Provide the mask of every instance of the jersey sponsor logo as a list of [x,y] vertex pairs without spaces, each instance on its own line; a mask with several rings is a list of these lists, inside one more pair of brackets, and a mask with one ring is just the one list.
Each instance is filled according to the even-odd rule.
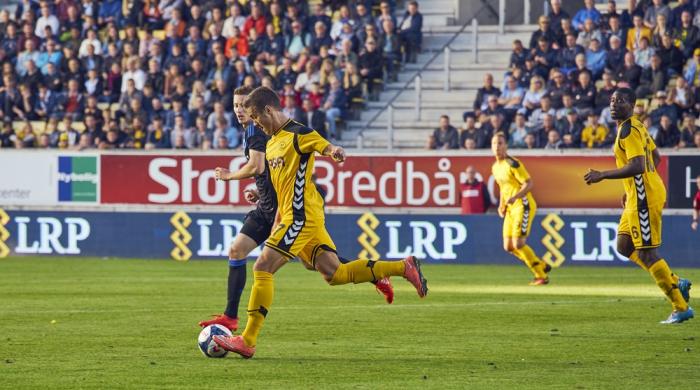
[[73,156],[58,156],[58,202],[97,202],[98,198],[97,191],[99,179],[97,165],[97,157],[93,156],[85,156],[81,157]]
[[285,161],[283,157],[277,157],[268,160],[268,164],[271,170],[272,169],[283,168],[285,165]]

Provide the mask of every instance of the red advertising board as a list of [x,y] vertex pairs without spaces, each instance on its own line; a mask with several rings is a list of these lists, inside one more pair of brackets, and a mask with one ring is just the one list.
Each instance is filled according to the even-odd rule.
[[[327,159],[318,159],[316,165],[317,182],[327,189],[327,205],[354,207],[457,207],[459,203],[459,183],[464,180],[463,171],[468,164],[474,166],[491,191],[495,191],[491,173],[492,156],[451,156],[445,157],[357,155],[351,157],[341,166]],[[189,155],[102,155],[101,160],[101,203],[113,204],[117,203],[136,204],[247,205],[241,193],[253,181],[218,183],[214,177],[214,168],[220,166],[235,170],[245,163],[244,157]],[[619,207],[622,188],[621,182],[609,181],[587,187],[582,178],[588,169],[609,169],[615,166],[613,158],[605,156],[524,156],[520,157],[534,180],[533,194],[540,207],[556,208],[560,207],[601,208]],[[664,157],[659,169],[665,182],[667,181],[667,158]]]

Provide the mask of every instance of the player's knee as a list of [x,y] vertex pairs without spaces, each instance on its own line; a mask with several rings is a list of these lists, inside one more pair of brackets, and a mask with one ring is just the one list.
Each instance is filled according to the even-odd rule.
[[232,259],[243,259],[247,258],[248,253],[245,253],[240,249],[234,246],[233,246],[229,248],[229,258]]
[[618,253],[619,253],[625,257],[629,258],[632,254],[634,251],[634,246],[627,240],[622,240],[618,239],[617,244],[617,249]]
[[506,252],[512,253],[515,249],[515,248],[512,243],[513,242],[506,242],[508,243],[504,243],[503,247]]
[[273,258],[265,255],[264,252],[256,261],[253,267],[253,271],[273,272],[275,263]]
[[639,253],[639,257],[640,259],[645,265],[648,268],[652,266],[658,261],[660,260],[660,259],[655,250],[640,250]]
[[518,240],[513,243],[514,250],[518,250],[523,248],[526,244],[527,243],[523,240]]

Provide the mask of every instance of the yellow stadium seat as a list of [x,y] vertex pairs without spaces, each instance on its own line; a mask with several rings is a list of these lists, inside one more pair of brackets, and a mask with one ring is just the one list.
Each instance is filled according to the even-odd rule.
[[117,103],[112,103],[110,106],[111,116],[114,117],[115,113],[115,112],[119,110],[119,104]]
[[126,38],[126,33],[124,29],[120,29],[122,30],[119,30],[119,38],[122,40]]
[[108,103],[98,103],[97,105],[98,109],[100,109],[102,111],[108,110],[110,108],[110,104]]
[[169,102],[163,102],[163,108],[166,110],[170,110],[171,108],[171,103]]
[[153,33],[153,37],[156,39],[161,40],[165,40],[166,38],[166,34],[165,30],[154,30]]
[[73,129],[80,133],[84,132],[86,129],[86,127],[84,123],[82,122],[76,122],[74,123],[73,124]]
[[45,132],[46,128],[46,122],[42,121],[32,121],[31,124],[33,131],[38,134],[43,133]]
[[15,132],[21,131],[25,124],[25,122],[20,120],[18,121],[13,121],[12,123],[12,127]]

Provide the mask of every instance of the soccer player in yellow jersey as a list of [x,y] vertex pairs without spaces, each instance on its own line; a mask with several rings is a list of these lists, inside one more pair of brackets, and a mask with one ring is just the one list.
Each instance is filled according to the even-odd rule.
[[623,203],[624,208],[619,224],[617,240],[617,250],[651,274],[659,287],[672,303],[673,310],[670,316],[661,323],[667,324],[683,322],[694,317],[693,309],[688,305],[691,282],[674,275],[665,260],[659,256],[656,249],[661,245],[662,211],[666,198],[666,190],[663,182],[656,169],[661,158],[653,140],[642,123],[632,115],[636,97],[634,92],[627,88],[619,88],[612,95],[610,101],[611,117],[617,121],[617,133],[614,148],[617,169],[602,171],[591,170],[583,177],[588,185],[607,179],[622,179],[624,188]]
[[297,257],[320,272],[330,285],[369,282],[392,276],[403,276],[414,286],[422,299],[427,293],[427,282],[421,272],[420,262],[412,256],[400,261],[386,261],[356,260],[343,264],[339,261],[334,243],[326,230],[323,200],[319,194],[311,178],[314,168],[315,153],[330,157],[339,162],[345,161],[345,151],[340,147],[329,143],[315,131],[290,119],[282,112],[279,99],[275,92],[265,87],[259,87],[249,95],[244,104],[249,117],[271,137],[267,144],[266,155],[272,184],[277,195],[278,205],[276,224],[261,253],[254,265],[254,280],[248,307],[248,321],[241,336],[215,337],[215,342],[225,349],[250,359],[254,354],[258,336],[272,303],[274,290],[274,273],[291,259]]
[[548,273],[552,269],[549,265],[536,256],[532,248],[525,243],[530,232],[537,207],[534,198],[531,193],[533,182],[523,164],[518,160],[507,154],[507,142],[505,134],[498,132],[492,138],[492,148],[496,161],[492,167],[492,173],[500,189],[500,200],[498,210],[499,216],[504,219],[503,230],[503,245],[505,250],[524,262],[535,276],[529,285],[544,285],[549,283]]

